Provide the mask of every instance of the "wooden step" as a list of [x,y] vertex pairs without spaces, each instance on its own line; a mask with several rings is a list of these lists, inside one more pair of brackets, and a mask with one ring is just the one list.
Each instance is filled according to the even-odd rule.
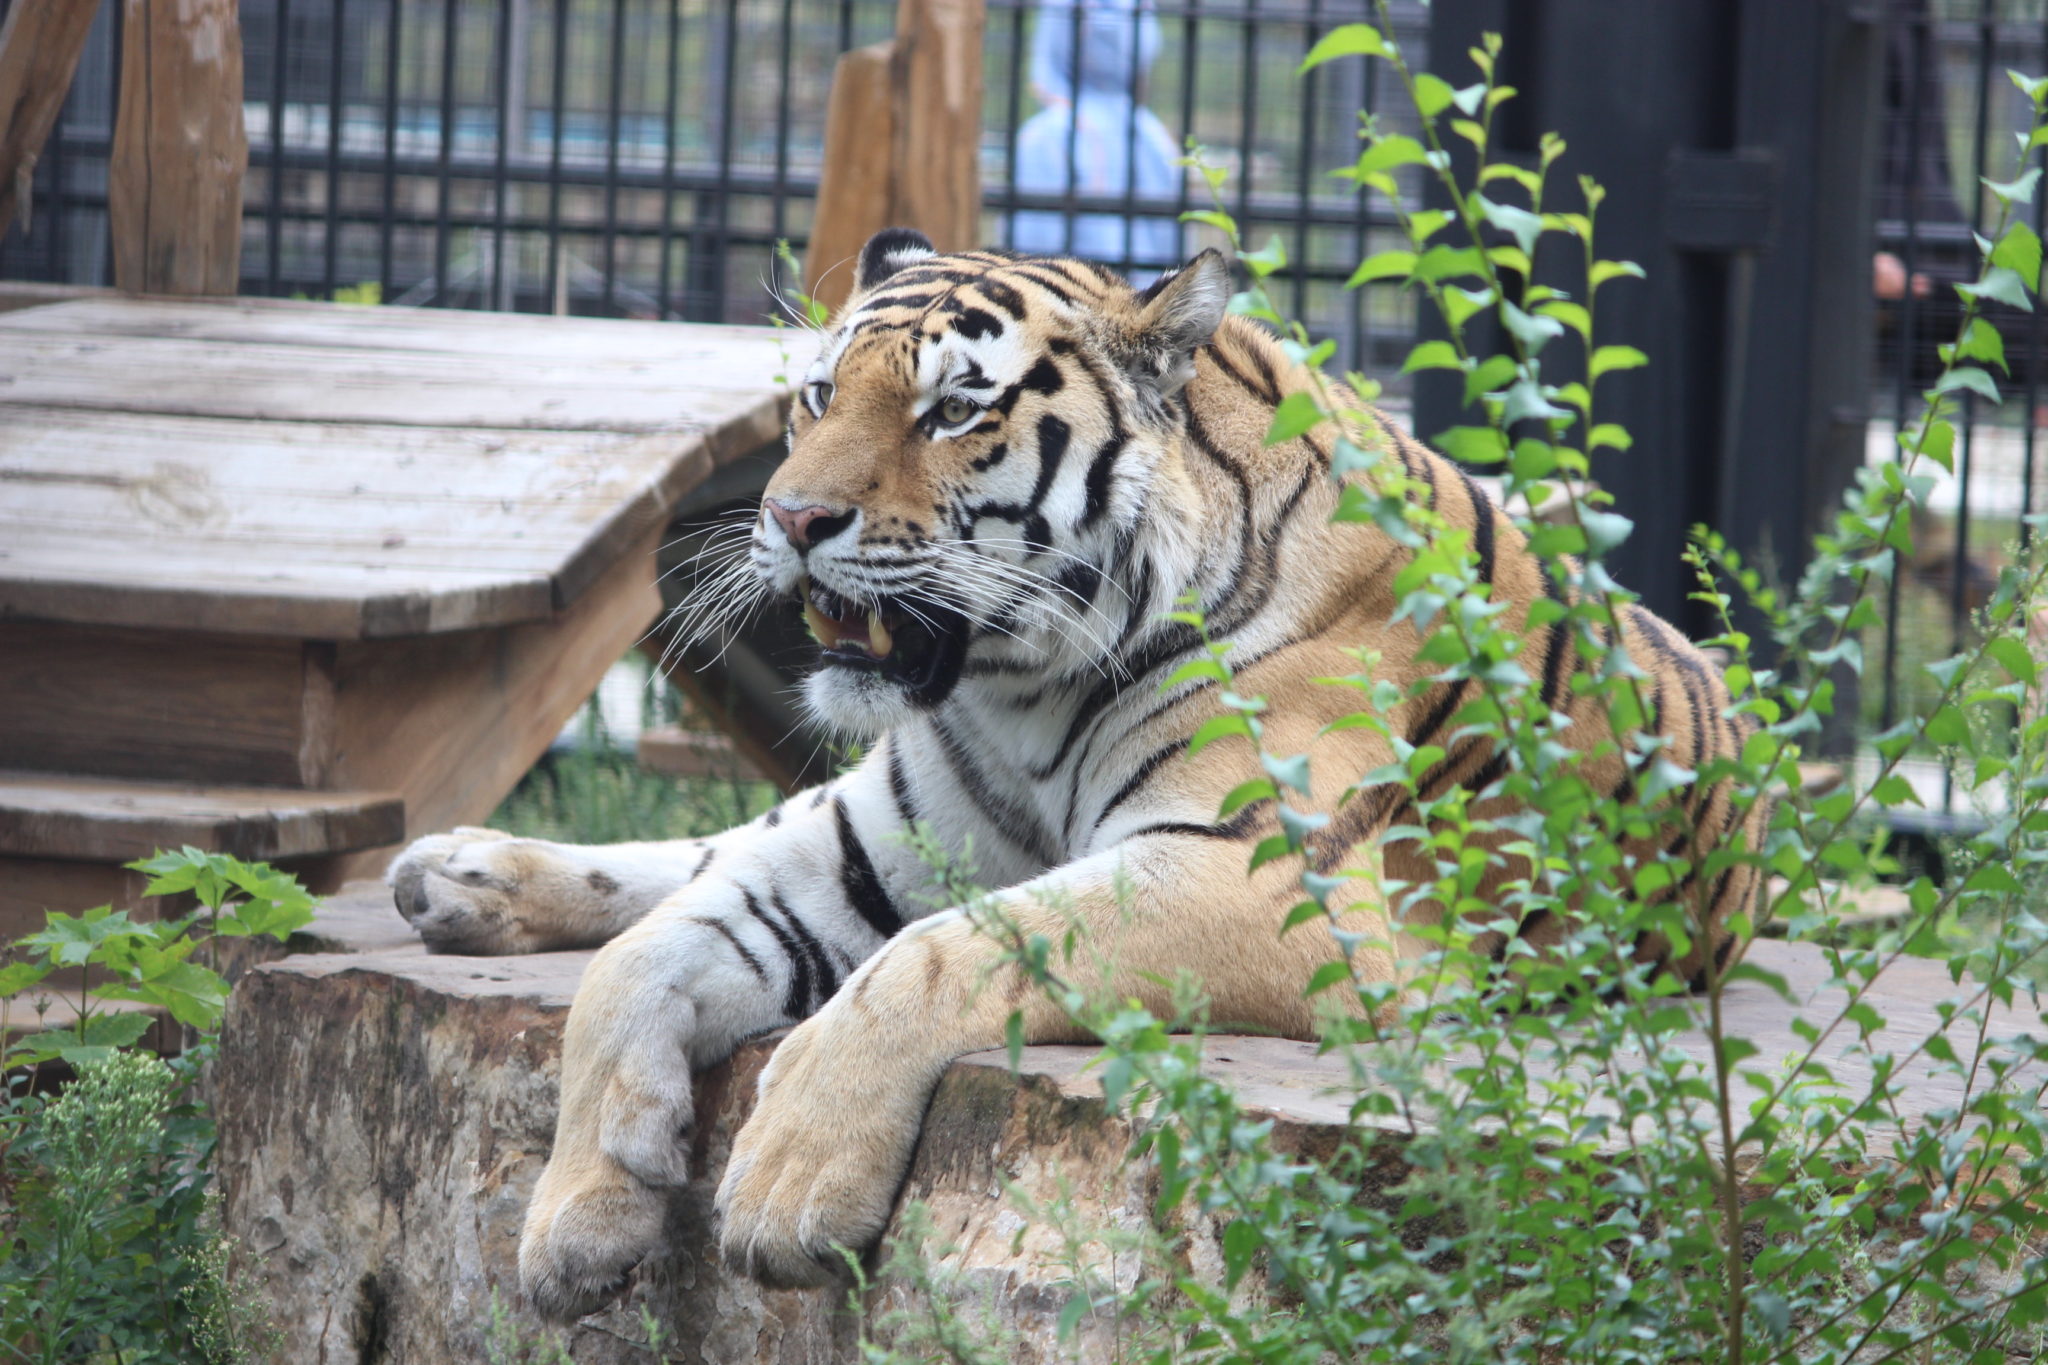
[[660,727],[641,732],[638,742],[638,763],[649,772],[685,778],[756,781],[769,780],[755,764],[737,750],[729,736],[717,732],[689,730],[678,727]]
[[107,903],[149,917],[164,909],[142,895],[148,879],[121,866],[160,850],[190,846],[243,858],[298,866],[400,841],[405,837],[405,802],[390,793],[367,791],[311,791],[287,788],[210,786],[83,777],[15,769],[0,771],[0,943],[40,928],[50,909],[72,913]]
[[186,845],[254,860],[326,855],[397,842],[404,837],[404,801],[387,792],[298,790],[287,788],[203,786],[84,777],[19,770],[0,770],[0,855],[117,864]]

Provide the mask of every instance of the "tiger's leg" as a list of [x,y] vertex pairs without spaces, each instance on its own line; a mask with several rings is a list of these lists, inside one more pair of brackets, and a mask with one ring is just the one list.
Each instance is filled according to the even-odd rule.
[[[824,1009],[784,1038],[763,1074],[757,1108],[738,1136],[717,1197],[726,1263],[775,1285],[821,1284],[844,1267],[833,1245],[863,1250],[879,1238],[908,1166],[930,1095],[948,1064],[962,1053],[1003,1046],[1007,1017],[1021,1009],[1027,1042],[1072,1041],[1079,1036],[1071,1021],[1012,967],[988,974],[1003,948],[956,909],[913,926],[866,963]],[[1289,872],[1272,865],[1246,880],[1247,843],[1176,833],[1142,835],[1003,894],[1000,902],[1019,930],[1057,942],[1076,921],[1110,967],[1107,989],[1163,1012],[1169,1007],[1160,980],[1185,970],[1201,978],[1213,1018],[1299,1037],[1314,1036],[1316,1007],[1302,996],[1309,974],[1337,951],[1326,931],[1310,925],[1283,936],[1278,932],[1286,906],[1301,898]],[[1391,980],[1395,961],[1384,948],[1360,949],[1363,970]],[[1367,894],[1358,882],[1343,903]],[[1127,895],[1118,895],[1118,861]]]
[[846,778],[799,793],[746,825],[700,839],[580,846],[512,836],[485,828],[465,827],[419,839],[403,851],[385,873],[398,909],[434,952],[479,955],[504,955],[594,947],[610,940],[707,871],[726,852],[743,847],[787,820],[797,820],[843,794]]
[[582,978],[563,1036],[560,1103],[553,1149],[528,1207],[520,1248],[521,1282],[532,1304],[550,1317],[569,1318],[593,1310],[618,1289],[629,1271],[659,1246],[669,1188],[686,1183],[695,1071],[725,1058],[740,1039],[808,1017],[900,926],[901,891],[923,872],[908,849],[885,835],[901,819],[889,799],[887,778],[871,757],[869,764],[818,795],[797,798],[777,817],[719,836],[706,869],[599,950]]

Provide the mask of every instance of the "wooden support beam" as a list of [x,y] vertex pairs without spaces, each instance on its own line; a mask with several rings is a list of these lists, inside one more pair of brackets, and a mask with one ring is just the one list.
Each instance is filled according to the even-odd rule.
[[122,72],[110,175],[109,199],[116,284],[130,294],[232,295],[238,285],[243,176],[248,158],[242,110],[243,76],[237,0],[125,0]]
[[26,232],[30,181],[38,157],[55,123],[75,73],[97,9],[96,0],[19,0],[9,11],[0,32],[0,239],[18,219]]
[[984,0],[900,0],[895,39],[843,54],[837,64],[826,118],[826,141],[817,211],[805,268],[811,296],[836,310],[851,291],[853,262],[867,237],[887,226],[921,229],[943,251],[967,249],[980,244],[979,148],[983,91]]

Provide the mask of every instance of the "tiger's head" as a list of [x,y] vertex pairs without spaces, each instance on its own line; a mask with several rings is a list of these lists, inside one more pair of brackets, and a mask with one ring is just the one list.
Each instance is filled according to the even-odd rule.
[[1072,260],[981,251],[941,256],[919,232],[891,228],[870,240],[859,256],[853,291],[804,379],[789,429],[789,454],[770,482],[751,534],[752,565],[767,589],[800,602],[822,659],[806,686],[809,705],[827,723],[853,734],[876,735],[918,709],[938,706],[968,677],[1001,678],[1027,688],[1049,677],[1095,670],[1138,609],[1147,620],[1157,605],[1134,602],[1124,571],[1140,539],[1198,554],[1199,528],[1159,516],[1159,481],[1170,478],[1177,396],[1194,372],[1193,355],[1221,323],[1229,293],[1228,267],[1212,250],[1140,291],[1107,270]]

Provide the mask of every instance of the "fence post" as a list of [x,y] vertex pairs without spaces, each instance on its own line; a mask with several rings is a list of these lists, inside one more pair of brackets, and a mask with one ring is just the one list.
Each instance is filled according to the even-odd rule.
[[17,3],[9,10],[0,31],[0,239],[18,216],[27,231],[29,188],[37,158],[56,121],[78,65],[97,7],[96,0],[66,0],[62,3]]
[[109,204],[116,283],[124,292],[179,295],[234,294],[238,285],[243,177],[248,159],[242,110],[243,74],[237,0],[125,0],[122,71],[110,174]]
[[850,294],[854,262],[868,235],[890,224],[893,201],[896,110],[892,82],[894,43],[886,41],[842,53],[835,66],[825,122],[825,139],[815,221],[805,264],[806,287],[813,298],[834,309]]

